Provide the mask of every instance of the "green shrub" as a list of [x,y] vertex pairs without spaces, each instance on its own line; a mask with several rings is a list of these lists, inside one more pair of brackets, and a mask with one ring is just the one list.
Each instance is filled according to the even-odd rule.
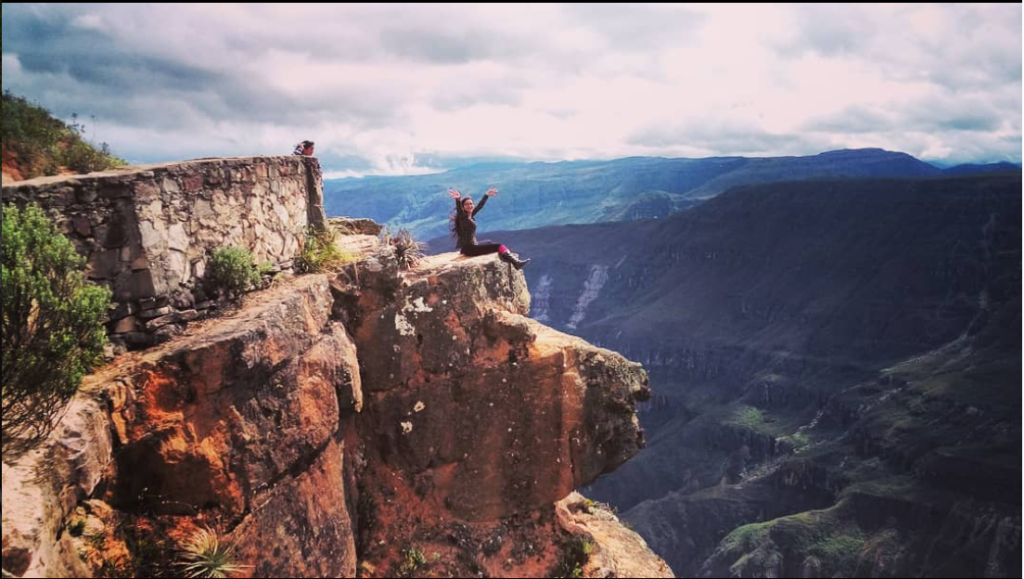
[[82,140],[71,140],[63,150],[63,154],[58,157],[64,166],[76,173],[89,173],[124,166],[126,162],[111,155],[107,143],[101,143],[99,150]]
[[563,542],[561,556],[559,560],[549,573],[550,578],[578,578],[583,577],[583,569],[589,560],[594,550],[594,544],[588,536],[575,535]]
[[583,498],[583,511],[589,514],[593,514],[599,511],[604,511],[617,516],[617,509],[613,506],[607,503],[597,502],[585,497]]
[[87,522],[85,518],[80,517],[71,521],[68,526],[68,530],[69,534],[73,537],[81,537],[85,531]]
[[334,228],[328,226],[324,228],[309,228],[306,233],[302,248],[296,259],[296,272],[301,273],[319,273],[328,271],[352,260],[352,255],[338,248],[337,243],[339,235]]
[[207,263],[206,276],[208,283],[212,284],[213,289],[227,293],[236,297],[248,291],[259,288],[262,282],[261,274],[269,268],[257,265],[251,253],[246,249],[239,247],[228,247],[215,250]]
[[78,388],[82,379],[99,361],[106,338],[104,322],[111,295],[109,290],[88,282],[82,272],[86,260],[78,254],[69,240],[60,233],[41,209],[33,205],[23,209],[4,205],[2,217],[2,450],[4,458],[20,455],[42,440],[52,429],[54,422]]
[[70,125],[52,117],[46,109],[4,91],[0,113],[2,129],[2,140],[4,147],[18,156],[19,165],[26,178],[42,175],[56,175],[63,166],[77,173],[84,173],[114,168],[126,165],[124,160],[112,155],[107,144],[103,142],[98,149],[85,141],[86,127],[78,121],[78,114],[72,114],[72,121]]
[[396,575],[400,578],[411,577],[418,571],[424,567],[427,563],[427,559],[421,550],[415,547],[405,550],[405,557],[400,566]]
[[273,269],[273,264],[268,261],[263,261],[256,266],[257,275],[261,278],[257,283],[258,284],[262,283],[262,279],[264,276],[268,276],[272,275]]
[[216,579],[225,578],[242,572],[248,567],[234,563],[232,548],[222,545],[214,532],[207,529],[201,529],[195,533],[186,541],[181,550],[179,564],[185,577],[203,579],[207,578]]

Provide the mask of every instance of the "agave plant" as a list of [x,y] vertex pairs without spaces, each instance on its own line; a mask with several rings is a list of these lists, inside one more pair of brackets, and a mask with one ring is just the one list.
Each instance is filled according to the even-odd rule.
[[423,252],[426,244],[416,241],[408,230],[401,228],[396,235],[392,236],[391,232],[385,228],[379,233],[380,245],[378,252],[378,259],[395,261],[400,269],[411,269],[423,256]]
[[235,574],[243,572],[248,566],[238,565],[233,560],[233,548],[221,544],[215,532],[208,529],[200,529],[191,536],[182,546],[179,564],[185,577],[199,579],[223,579]]
[[405,229],[401,229],[391,242],[394,249],[394,255],[400,268],[405,269],[409,269],[415,265],[423,256],[425,244],[415,240],[410,232]]

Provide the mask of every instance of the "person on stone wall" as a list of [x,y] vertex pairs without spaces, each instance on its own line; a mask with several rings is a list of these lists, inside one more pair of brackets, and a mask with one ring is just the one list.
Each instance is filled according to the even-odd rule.
[[498,252],[499,259],[514,266],[517,270],[521,270],[531,259],[520,260],[518,255],[510,251],[505,245],[486,240],[482,243],[478,243],[475,235],[477,227],[475,217],[483,208],[488,198],[498,194],[498,189],[490,188],[476,207],[471,197],[462,197],[460,192],[455,189],[449,189],[449,195],[455,200],[456,211],[450,218],[451,235],[457,239],[456,248],[460,250],[462,255],[471,256],[478,256]]
[[293,151],[293,155],[313,156],[314,150],[314,142],[309,140],[304,140],[296,145]]

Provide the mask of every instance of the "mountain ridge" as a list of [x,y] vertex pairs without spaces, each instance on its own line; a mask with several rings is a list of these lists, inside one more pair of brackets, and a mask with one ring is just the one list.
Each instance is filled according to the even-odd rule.
[[661,218],[684,211],[737,185],[821,178],[852,177],[909,177],[941,174],[940,170],[906,154],[878,149],[837,150],[804,157],[711,157],[702,159],[634,157],[604,161],[564,161],[556,163],[537,162],[519,165],[466,167],[444,173],[415,176],[333,180],[325,181],[325,209],[330,216],[346,213],[365,215],[393,227],[404,227],[423,239],[444,233],[451,207],[445,192],[451,186],[472,197],[493,186],[501,191],[487,209],[487,221],[495,229],[523,229],[549,225]]

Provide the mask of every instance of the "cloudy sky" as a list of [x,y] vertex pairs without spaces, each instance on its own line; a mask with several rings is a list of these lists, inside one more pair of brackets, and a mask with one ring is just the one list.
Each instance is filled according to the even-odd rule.
[[602,159],[636,155],[681,156],[810,154],[845,147],[881,147],[940,162],[1022,160],[1022,5],[805,6],[417,5],[3,5],[2,9],[3,88],[40,103],[64,119],[77,112],[90,139],[108,142],[116,153],[134,162],[258,154],[288,154],[299,139],[315,139],[320,160],[331,175],[418,173],[484,159]]

